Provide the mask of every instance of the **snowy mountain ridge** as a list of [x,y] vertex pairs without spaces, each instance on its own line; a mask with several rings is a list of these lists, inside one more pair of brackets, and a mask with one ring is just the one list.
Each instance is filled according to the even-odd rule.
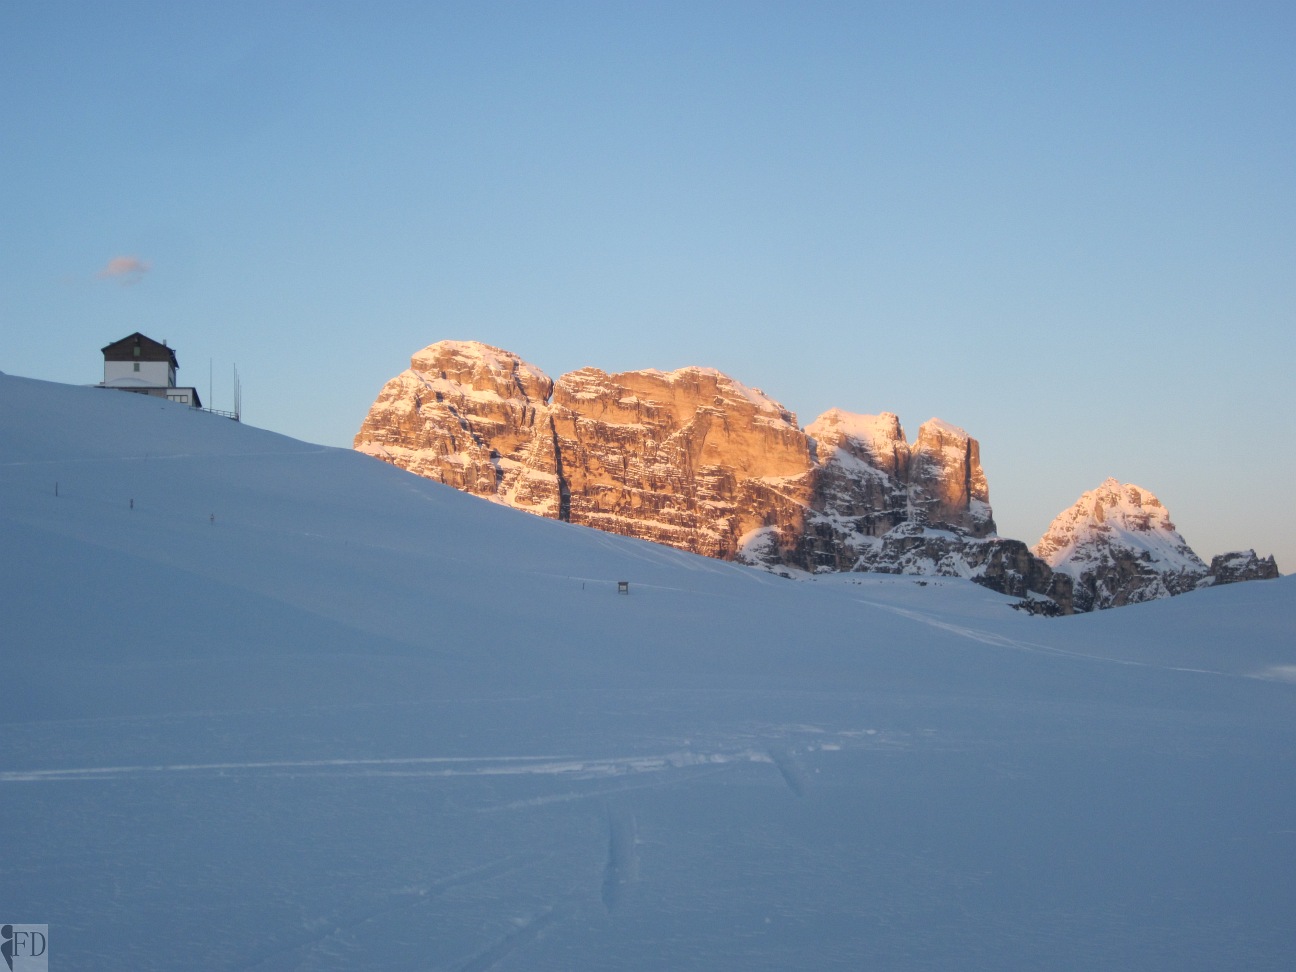
[[512,352],[473,341],[446,340],[412,354],[410,368],[385,383],[354,439],[354,449],[441,483],[528,512],[781,572],[870,572],[963,577],[1019,599],[1026,610],[1064,614],[1171,596],[1219,579],[1246,580],[1277,575],[1253,554],[1229,554],[1216,573],[1205,567],[1174,529],[1158,500],[1148,492],[1110,481],[1059,516],[1034,550],[1018,540],[998,536],[978,442],[966,430],[936,417],[924,423],[911,444],[895,414],[864,415],[832,408],[801,429],[794,414],[766,394],[711,368],[651,369],[613,374],[586,367],[554,379]]
[[1252,550],[1220,555],[1209,567],[1198,557],[1171,522],[1168,511],[1156,496],[1142,487],[1108,478],[1098,488],[1084,493],[1073,506],[1059,514],[1033,550],[1056,571],[1071,576],[1077,610],[1097,610],[1177,595],[1212,584],[1278,577],[1278,572],[1272,556],[1261,561]]
[[923,424],[910,444],[895,414],[859,415],[833,408],[801,430],[795,414],[764,393],[711,368],[651,369],[613,374],[585,367],[554,380],[516,354],[476,341],[442,341],[414,353],[408,369],[385,383],[354,440],[355,449],[455,488],[532,513],[782,572],[870,571],[964,577],[1057,613],[1070,612],[1069,579],[1057,577],[1020,542],[997,537],[977,440],[956,425],[935,418]]

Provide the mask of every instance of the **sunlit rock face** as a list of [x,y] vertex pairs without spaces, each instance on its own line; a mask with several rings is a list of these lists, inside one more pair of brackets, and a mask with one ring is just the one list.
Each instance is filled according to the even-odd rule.
[[1210,585],[1279,576],[1273,557],[1258,559],[1253,550],[1216,556],[1209,569],[1177,531],[1164,505],[1149,490],[1109,478],[1096,489],[1085,493],[1069,509],[1059,514],[1033,551],[1057,572],[1073,578],[1075,609],[1082,611],[1102,609],[1178,595]]
[[934,418],[920,427],[917,442],[911,453],[910,486],[911,502],[922,511],[923,521],[932,526],[962,530],[977,538],[995,533],[986,478],[980,464],[979,443],[960,428]]
[[732,558],[744,534],[770,519],[794,518],[808,498],[808,442],[793,414],[760,392],[711,369],[687,368],[667,373],[650,370],[609,375],[595,368],[587,368],[562,376],[555,384],[550,412],[569,502],[564,519],[605,530],[652,540],[713,557]]
[[960,428],[934,418],[920,427],[917,442],[908,445],[897,415],[856,415],[833,408],[805,429],[814,440],[816,457],[810,513],[802,542],[803,557],[782,559],[809,570],[869,571],[921,575],[963,576],[1003,593],[1026,598],[1031,609],[1043,613],[1072,613],[1071,578],[1055,574],[1021,542],[995,536],[986,478],[980,463],[979,443]]
[[380,457],[421,476],[546,516],[559,517],[562,501],[548,402],[554,382],[538,369],[506,351],[475,342],[444,341],[424,349],[411,358],[411,367],[385,384],[356,437],[355,449]]
[[1018,542],[997,538],[977,441],[956,426],[934,419],[921,426],[916,443],[908,444],[897,415],[857,415],[833,408],[802,430],[794,414],[768,396],[710,368],[610,373],[587,367],[553,380],[511,352],[473,342],[442,341],[413,355],[410,368],[385,384],[355,439],[355,449],[462,490],[535,513],[716,557],[774,568],[790,567],[812,572],[863,570],[964,576],[1009,594],[1051,596],[1063,613],[1070,610],[1070,586]]
[[879,536],[911,518],[909,478],[911,453],[898,417],[890,412],[875,416],[857,415],[832,408],[806,427],[806,431],[815,443],[817,512],[825,516],[849,521],[853,531],[866,536]]

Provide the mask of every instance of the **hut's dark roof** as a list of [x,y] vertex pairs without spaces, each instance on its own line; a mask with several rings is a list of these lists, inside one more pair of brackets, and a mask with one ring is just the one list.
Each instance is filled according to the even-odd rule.
[[[174,349],[163,343],[158,342],[138,332],[136,332],[102,348],[105,361],[169,361],[172,367],[179,368]],[[140,349],[138,355],[134,352],[137,345]]]

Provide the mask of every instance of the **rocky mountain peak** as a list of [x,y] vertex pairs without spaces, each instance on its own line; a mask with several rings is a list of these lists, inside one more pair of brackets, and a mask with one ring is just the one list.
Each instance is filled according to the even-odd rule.
[[1033,551],[1056,571],[1072,576],[1077,608],[1083,610],[1106,608],[1184,593],[1202,585],[1210,571],[1177,531],[1164,505],[1151,492],[1139,486],[1108,478],[1096,489],[1086,492],[1068,509],[1058,515]]
[[1166,508],[1152,492],[1134,484],[1123,484],[1109,477],[1096,489],[1083,493],[1072,506],[1058,515],[1036,546],[1036,553],[1051,564],[1057,565],[1100,554],[1105,547],[1116,546],[1145,552],[1148,559],[1173,565],[1176,570],[1189,566],[1204,573],[1206,568],[1177,531]]
[[1059,514],[1033,551],[1057,573],[1071,576],[1076,611],[1103,609],[1175,595],[1208,586],[1278,577],[1278,570],[1273,557],[1259,558],[1252,549],[1214,556],[1209,569],[1178,532],[1162,502],[1146,488],[1108,478],[1097,488],[1083,494],[1071,507]]
[[555,383],[542,371],[508,351],[477,342],[440,341],[412,355],[410,368],[385,383],[356,437],[356,447],[423,476],[542,515],[558,516],[560,504],[547,403]]
[[411,357],[410,371],[423,377],[431,388],[439,382],[449,383],[444,389],[462,395],[469,391],[492,392],[502,399],[522,398],[532,402],[547,402],[554,382],[542,371],[511,352],[475,341],[457,341],[445,340],[426,347]]
[[982,537],[994,534],[995,527],[989,502],[988,482],[980,463],[980,445],[965,430],[934,417],[920,427],[917,441],[911,451],[911,496],[914,503],[922,508],[929,524],[965,530],[973,536]]
[[385,384],[355,439],[355,448],[456,488],[538,514],[658,542],[714,557],[809,571],[868,570],[965,576],[1010,594],[1051,598],[1054,611],[1070,610],[1069,588],[1019,542],[996,538],[978,442],[959,427],[933,418],[910,445],[895,414],[861,415],[831,408],[802,431],[793,412],[761,391],[711,368],[649,369],[611,374],[591,366],[553,379],[512,352],[477,342],[441,341],[412,355],[411,367]]
[[885,412],[875,415],[861,415],[834,408],[825,412],[806,427],[805,431],[815,442],[819,462],[831,461],[833,452],[837,450],[893,477],[903,477],[907,475],[910,450],[898,417],[894,413]]
[[934,417],[923,424],[910,444],[895,413],[861,414],[830,408],[802,430],[794,413],[763,392],[712,368],[648,369],[611,374],[589,366],[554,379],[510,351],[475,341],[439,341],[412,355],[409,368],[385,383],[355,439],[355,449],[462,490],[530,512],[666,544],[714,557],[811,572],[860,570],[962,576],[1028,600],[1032,609],[1059,613],[1108,607],[1176,594],[1206,585],[1278,576],[1274,561],[1249,551],[1219,556],[1208,569],[1178,533],[1164,505],[1149,490],[1109,478],[1058,516],[1034,548],[997,536],[978,441],[958,426]]

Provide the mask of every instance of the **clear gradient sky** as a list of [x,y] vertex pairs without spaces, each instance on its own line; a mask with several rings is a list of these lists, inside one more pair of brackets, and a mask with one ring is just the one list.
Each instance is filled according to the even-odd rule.
[[246,422],[319,443],[348,445],[380,387],[420,348],[441,338],[476,339],[514,351],[554,376],[587,364],[614,370],[708,364],[764,390],[808,422],[827,408],[899,414],[910,438],[935,414],[979,437],[1000,532],[1034,543],[1055,514],[1110,475],[1152,489],[1202,557],[1242,546],[1275,553],[1284,572],[1296,570],[1294,371],[1296,352],[1296,5],[1280,3],[389,3],[54,3],[0,3],[0,371],[75,384],[101,379],[101,346],[138,329],[178,348],[181,381],[207,391],[209,364],[216,372],[214,407],[231,408],[230,369],[239,366]]

